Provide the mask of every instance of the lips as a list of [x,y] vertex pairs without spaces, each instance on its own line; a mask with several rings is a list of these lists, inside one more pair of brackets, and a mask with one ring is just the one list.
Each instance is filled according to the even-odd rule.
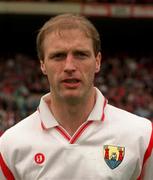
[[79,79],[75,78],[70,78],[62,80],[63,85],[68,88],[73,88],[73,89],[78,87],[79,86],[81,81]]
[[81,81],[77,79],[66,79],[64,80],[63,81],[63,82],[70,83],[77,83]]

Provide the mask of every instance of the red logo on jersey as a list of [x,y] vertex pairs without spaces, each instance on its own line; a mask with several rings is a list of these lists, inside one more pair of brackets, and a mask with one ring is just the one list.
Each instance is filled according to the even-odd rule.
[[44,154],[40,153],[37,153],[34,157],[35,162],[38,164],[42,164],[44,162],[45,158]]

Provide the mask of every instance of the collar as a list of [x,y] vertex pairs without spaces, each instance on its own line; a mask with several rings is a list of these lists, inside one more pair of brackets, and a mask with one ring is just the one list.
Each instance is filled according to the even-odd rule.
[[105,116],[105,115],[104,111],[107,103],[107,99],[104,97],[100,91],[100,90],[95,87],[96,91],[96,102],[93,108],[93,109],[89,115],[88,119],[86,120],[91,121],[103,121]]
[[[59,125],[59,124],[51,112],[47,104],[47,100],[51,99],[50,98],[50,93],[49,93],[41,97],[40,103],[38,109],[40,117],[41,123],[43,129],[47,129],[55,127]],[[89,115],[87,119],[87,121],[103,121],[105,117],[104,110],[106,106],[107,102],[107,101],[100,91],[95,86],[96,92],[96,102],[93,108],[93,109]]]
[[50,99],[50,93],[48,93],[43,96],[42,97],[40,101],[40,103],[38,109],[40,117],[41,123],[43,129],[48,129],[59,125],[59,123],[58,123],[53,115],[50,110],[47,103],[47,100]]

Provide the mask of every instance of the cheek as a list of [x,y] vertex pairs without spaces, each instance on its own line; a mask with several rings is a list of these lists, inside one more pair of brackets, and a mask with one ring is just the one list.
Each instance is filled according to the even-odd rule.
[[95,76],[96,70],[95,64],[93,64],[91,65],[86,67],[85,71],[84,71],[86,75],[86,77],[89,81],[93,81]]
[[51,87],[51,88],[55,90],[56,89],[57,90],[58,88],[59,90],[61,75],[62,77],[61,72],[59,68],[56,67],[58,66],[55,67],[51,69],[50,68],[47,74],[49,83]]
[[50,84],[53,84],[55,80],[54,80],[56,77],[56,72],[55,74],[54,70],[50,69],[46,69],[46,73],[48,80]]
[[91,63],[87,66],[86,67],[85,72],[86,72],[91,75],[94,75],[96,72],[96,64],[95,63]]

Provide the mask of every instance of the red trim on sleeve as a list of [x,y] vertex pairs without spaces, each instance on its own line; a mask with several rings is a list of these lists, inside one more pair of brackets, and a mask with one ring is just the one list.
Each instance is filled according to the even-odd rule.
[[143,173],[144,164],[145,164],[147,160],[151,155],[153,148],[153,122],[152,125],[152,131],[149,144],[144,156],[142,168],[141,173],[137,180],[141,180]]
[[0,152],[0,166],[4,175],[5,176],[7,180],[15,180],[15,179],[12,173],[4,161],[2,156]]

